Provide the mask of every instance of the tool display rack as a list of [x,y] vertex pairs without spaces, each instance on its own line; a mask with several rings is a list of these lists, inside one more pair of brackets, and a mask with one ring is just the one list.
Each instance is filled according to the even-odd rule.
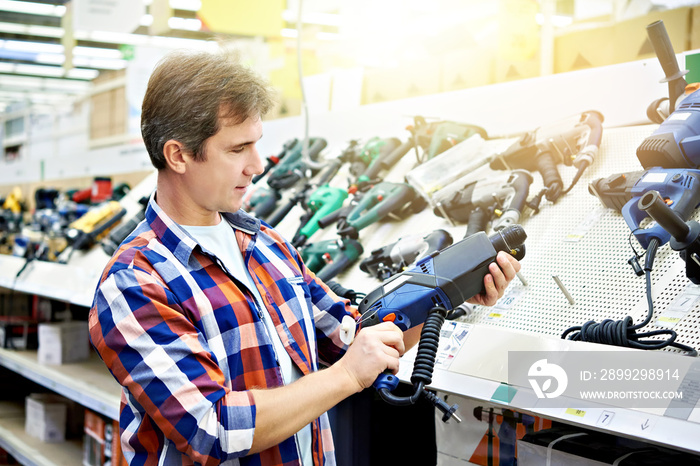
[[[571,325],[579,325],[588,320],[618,319],[630,314],[637,323],[646,310],[642,279],[635,277],[626,262],[631,254],[628,242],[629,230],[619,214],[601,209],[600,202],[586,191],[589,180],[615,173],[640,169],[634,153],[639,142],[655,128],[646,120],[646,105],[667,93],[665,85],[658,82],[663,75],[656,59],[629,63],[355,108],[310,116],[310,135],[328,138],[327,158],[335,156],[351,140],[376,136],[407,138],[405,127],[415,115],[477,124],[485,128],[491,137],[527,131],[583,111],[597,110],[605,116],[602,146],[598,157],[574,189],[555,204],[544,202],[539,214],[526,216],[522,223],[528,235],[522,273],[527,285],[515,279],[507,293],[520,289],[520,298],[502,319],[489,319],[489,308],[478,309],[464,321],[470,325],[470,334],[450,370],[436,369],[432,386],[441,393],[489,402],[502,382],[509,349],[590,350],[602,346],[559,339],[560,334]],[[0,255],[0,287],[89,307],[96,283],[108,257],[97,247],[85,253],[76,252],[68,265],[34,262],[17,278],[23,259]],[[121,390],[96,355],[87,363],[48,367],[37,364],[36,352],[0,350],[0,365],[115,420]],[[688,419],[672,419],[658,412],[642,412],[611,406],[600,407],[615,412],[614,423],[604,426],[595,425],[599,411],[589,410],[584,417],[567,415],[567,408],[539,410],[522,408],[515,397],[509,406],[545,417],[687,451],[700,452],[700,413],[696,408]],[[24,435],[22,416],[0,416],[0,445],[26,465],[80,464],[80,446],[70,442],[49,446]],[[381,222],[359,232],[366,254],[407,234],[445,229],[458,241],[467,227],[453,225],[425,210],[401,222]],[[657,253],[653,291],[657,312],[662,311],[687,285],[677,254],[664,247]],[[265,136],[258,145],[261,155],[276,153],[285,141],[304,134],[304,119],[298,117],[264,122]],[[337,278],[344,286],[368,293],[380,283],[355,267]],[[700,313],[696,307],[676,327],[681,342],[699,348],[697,325]],[[140,207],[137,201],[155,188],[155,174],[131,191],[125,200],[128,217]],[[410,152],[385,179],[400,182],[412,162]],[[292,211],[278,229],[290,239],[299,210]],[[551,277],[557,274],[576,302],[570,304]],[[411,353],[405,355],[399,375],[405,380],[411,372]],[[587,222],[592,223],[576,243],[564,240]],[[571,179],[574,168],[560,167],[566,186]],[[332,227],[312,237],[312,241],[333,237]],[[340,173],[332,183],[345,186]],[[653,428],[639,429],[647,420]]]

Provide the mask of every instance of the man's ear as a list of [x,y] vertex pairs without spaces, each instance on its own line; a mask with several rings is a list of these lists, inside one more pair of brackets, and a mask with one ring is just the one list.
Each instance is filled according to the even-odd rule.
[[164,144],[163,153],[167,166],[176,173],[183,174],[185,171],[187,163],[193,159],[191,157],[187,152],[183,144],[176,140],[170,139]]

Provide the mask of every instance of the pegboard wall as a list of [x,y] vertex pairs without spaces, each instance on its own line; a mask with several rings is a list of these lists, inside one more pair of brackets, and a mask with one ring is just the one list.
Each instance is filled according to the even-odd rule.
[[[636,148],[657,126],[652,125],[604,130],[598,157],[573,189],[554,204],[543,202],[540,212],[521,221],[528,235],[522,273],[527,285],[515,279],[496,308],[478,307],[466,321],[555,336],[559,336],[571,326],[581,325],[590,320],[600,322],[604,319],[618,320],[630,315],[636,323],[643,321],[648,312],[645,278],[635,275],[627,261],[634,254],[632,247],[640,254],[644,251],[635,240],[622,216],[614,210],[603,207],[598,198],[589,193],[588,185],[591,181],[617,173],[642,170],[636,155]],[[656,319],[682,293],[695,286],[686,278],[684,262],[667,244],[659,248],[652,273],[652,294],[655,309],[651,324],[641,331],[656,328]],[[700,345],[700,308],[696,304],[673,328],[678,334],[678,341],[696,348]],[[575,173],[575,168],[559,166],[566,187]],[[556,275],[574,300],[572,305],[552,277]],[[531,195],[537,191],[541,178],[535,175],[536,181],[530,189]]]
[[[528,208],[521,222],[528,236],[521,274],[527,285],[516,278],[495,307],[475,307],[472,314],[462,317],[462,321],[557,337],[570,327],[580,325],[590,320],[600,322],[605,319],[618,320],[630,315],[635,324],[643,321],[647,314],[646,288],[645,277],[635,275],[627,261],[633,254],[631,243],[640,254],[644,251],[630,234],[630,230],[620,214],[603,206],[587,189],[591,181],[618,173],[636,171],[643,169],[636,157],[636,149],[643,139],[654,131],[657,125],[604,129],[601,146],[597,158],[570,192],[564,195],[554,205],[544,198],[536,215]],[[464,236],[466,225],[452,225],[428,209],[401,221],[385,220],[360,231],[360,240],[364,247],[363,260],[373,250],[391,243],[406,235],[427,234],[436,229],[443,229],[452,234],[455,242]],[[695,286],[685,276],[685,264],[667,244],[658,249],[652,275],[652,293],[655,309],[651,324],[639,331],[656,328],[656,319],[681,295],[690,293]],[[678,333],[677,341],[700,349],[700,298],[677,323],[665,325]],[[380,282],[364,273],[355,265],[334,279],[346,287],[367,293],[378,286]],[[415,165],[415,159],[409,152],[387,177],[387,181],[403,181],[404,174]],[[559,166],[564,186],[568,187],[576,171],[575,167]],[[318,240],[336,237],[334,229],[329,227],[312,238]],[[542,188],[541,176],[535,172],[530,197]],[[573,299],[572,305],[552,277],[556,275]],[[295,229],[289,224],[277,227],[290,238]],[[341,187],[346,180],[340,174],[333,182]],[[287,218],[298,218],[293,211]],[[666,351],[678,351],[669,347]]]

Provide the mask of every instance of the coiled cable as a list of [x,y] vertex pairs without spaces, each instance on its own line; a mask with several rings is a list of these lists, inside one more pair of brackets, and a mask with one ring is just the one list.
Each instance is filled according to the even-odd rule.
[[448,311],[442,307],[436,306],[429,312],[422,329],[411,378],[414,389],[414,393],[410,396],[395,396],[388,388],[383,388],[378,391],[380,396],[388,403],[397,406],[404,406],[415,404],[422,395],[444,413],[442,420],[445,422],[454,416],[457,421],[461,422],[458,416],[454,414],[458,406],[456,405],[450,406],[433,393],[424,388],[432,382],[432,377],[439,344],[440,332]]
[[[647,350],[663,349],[669,346],[677,348],[685,352],[690,356],[697,357],[697,352],[693,347],[676,342],[677,334],[673,329],[661,329],[638,333],[637,331],[649,324],[653,315],[653,304],[651,288],[651,272],[656,252],[659,246],[659,239],[653,238],[647,248],[644,271],[646,282],[646,290],[648,309],[647,315],[643,322],[633,325],[633,319],[629,316],[617,321],[606,319],[601,322],[589,321],[580,326],[571,327],[564,332],[561,338],[577,341],[583,341],[618,346]],[[649,337],[668,334],[668,338],[661,340],[643,339]]]

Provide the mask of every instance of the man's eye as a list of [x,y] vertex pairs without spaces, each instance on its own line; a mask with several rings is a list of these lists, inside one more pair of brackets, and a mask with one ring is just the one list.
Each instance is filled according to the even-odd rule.
[[240,153],[244,151],[245,147],[246,146],[240,146],[232,149],[232,152],[236,153]]

